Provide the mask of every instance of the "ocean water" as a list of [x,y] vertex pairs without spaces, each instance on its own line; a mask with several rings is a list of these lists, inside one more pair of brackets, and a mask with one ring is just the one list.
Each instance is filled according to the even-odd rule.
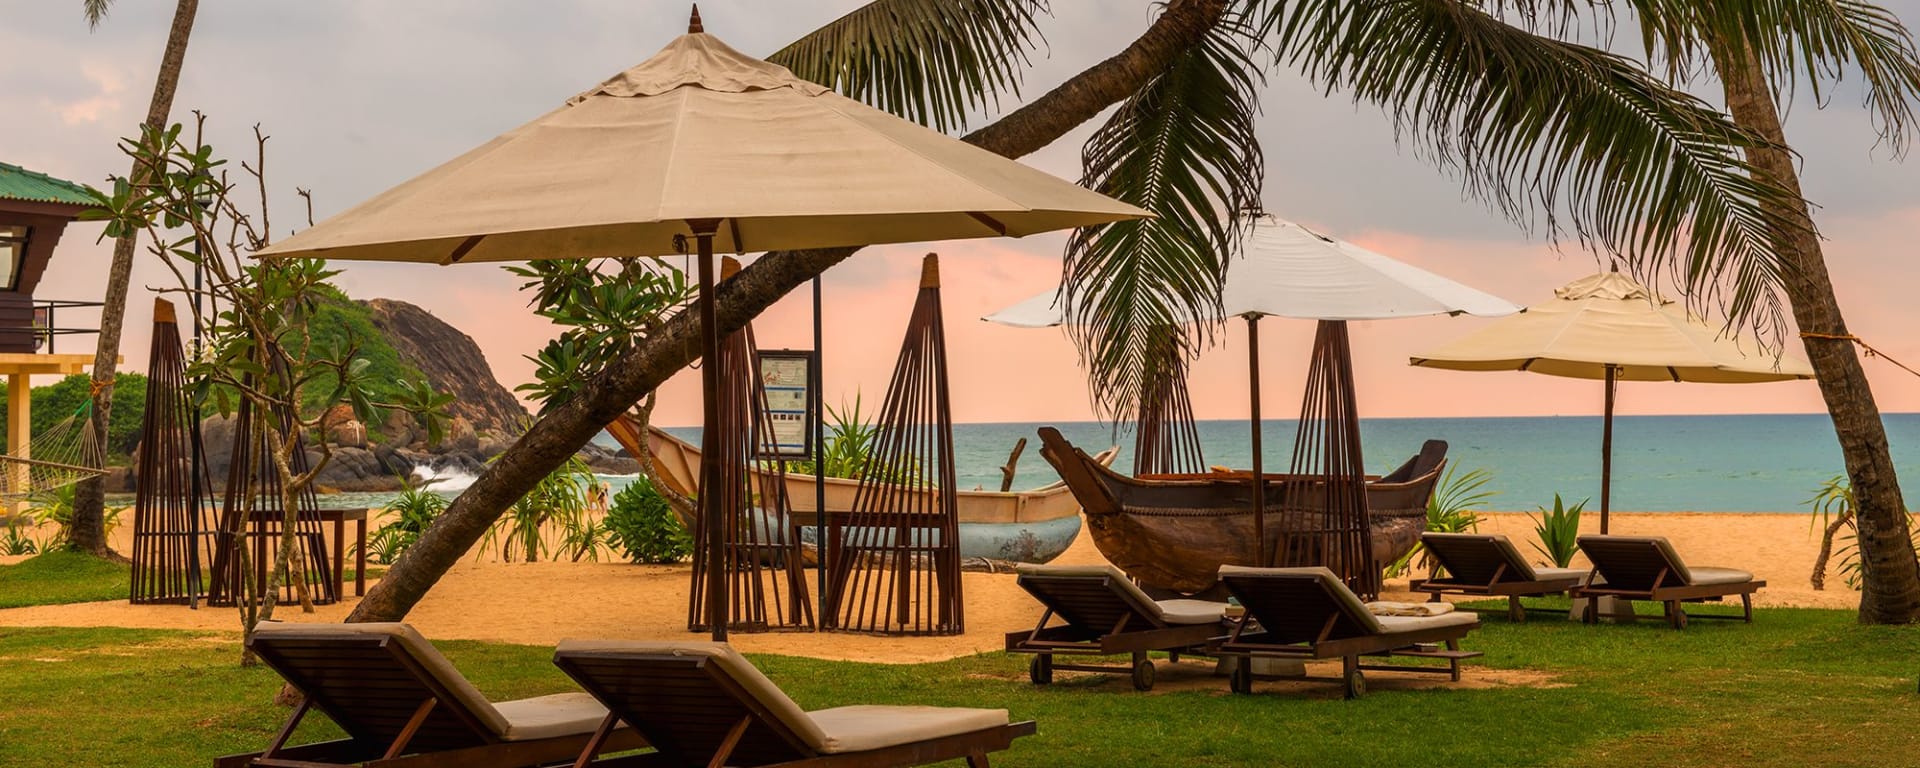
[[[1826,414],[1780,415],[1624,416],[1615,418],[1612,505],[1615,510],[1680,511],[1803,512],[1816,487],[1843,470],[1838,445]],[[1493,476],[1487,488],[1498,492],[1490,507],[1500,510],[1528,510],[1551,503],[1556,492],[1570,503],[1590,497],[1590,508],[1598,508],[1602,418],[1584,417],[1420,418],[1362,420],[1361,429],[1365,460],[1370,473],[1388,472],[1416,453],[1425,439],[1447,440],[1450,463],[1462,469],[1486,468]],[[1030,442],[1018,465],[1015,488],[1029,488],[1058,480],[1040,454],[1035,423],[955,425],[956,468],[963,488],[999,488],[999,468],[1019,437]],[[1249,428],[1245,421],[1206,421],[1198,424],[1207,463],[1242,468],[1250,467]],[[1894,459],[1908,481],[1909,496],[1920,489],[1920,414],[1889,414],[1885,418]],[[1090,454],[1117,443],[1123,447],[1115,467],[1131,468],[1130,435],[1115,437],[1107,426],[1089,421],[1053,424],[1072,442]],[[1296,427],[1292,420],[1268,420],[1263,427],[1267,471],[1286,471]],[[668,430],[696,441],[699,429]]]
[[[1621,417],[1615,420],[1613,509],[1636,511],[1804,512],[1817,486],[1843,470],[1838,445],[1825,414]],[[1417,418],[1362,420],[1361,429],[1366,466],[1374,474],[1389,471],[1414,454],[1426,439],[1447,440],[1451,464],[1464,470],[1483,468],[1491,472],[1492,510],[1527,510],[1550,504],[1556,492],[1570,503],[1590,498],[1589,507],[1598,509],[1602,420],[1580,417]],[[1039,454],[1038,423],[958,424],[955,428],[956,467],[962,488],[998,488],[1001,467],[1019,437],[1030,441],[1016,468],[1015,488],[1030,488],[1057,481],[1057,475]],[[1207,463],[1242,468],[1250,467],[1249,430],[1245,421],[1202,421],[1198,426]],[[1888,414],[1885,419],[1894,458],[1908,480],[1909,497],[1920,492],[1920,414]],[[1071,442],[1092,454],[1117,442],[1122,448],[1115,467],[1131,468],[1130,435],[1115,436],[1108,426],[1092,422],[1054,423]],[[1264,425],[1265,464],[1269,471],[1286,471],[1296,426],[1292,420],[1269,420]],[[326,501],[335,506],[381,506],[392,494],[341,494]],[[455,473],[441,479],[434,488],[451,497],[474,479]],[[698,428],[669,428],[670,432],[697,443]],[[632,476],[603,476],[616,493]],[[617,449],[617,444],[603,434],[596,441]]]

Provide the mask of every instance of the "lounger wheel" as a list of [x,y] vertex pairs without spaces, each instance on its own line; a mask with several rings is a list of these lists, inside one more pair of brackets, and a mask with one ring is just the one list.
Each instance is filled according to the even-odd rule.
[[1155,668],[1152,661],[1144,659],[1134,663],[1132,670],[1131,677],[1134,688],[1139,691],[1150,691],[1153,687],[1155,676]]
[[1052,682],[1053,674],[1052,656],[1043,654],[1034,656],[1029,665],[1029,674],[1031,682],[1036,685],[1047,685]]
[[1345,671],[1343,676],[1344,688],[1344,697],[1349,700],[1358,699],[1366,694],[1366,686],[1364,676],[1362,671],[1356,668]]
[[1252,692],[1251,658],[1238,658],[1232,672],[1229,677],[1230,689],[1234,694],[1248,694]]

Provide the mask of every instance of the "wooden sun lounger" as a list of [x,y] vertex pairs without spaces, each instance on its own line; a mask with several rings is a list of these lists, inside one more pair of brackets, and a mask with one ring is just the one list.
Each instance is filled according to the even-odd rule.
[[656,752],[592,761],[605,750],[590,743],[575,766],[692,766],[879,768],[921,765],[965,757],[970,768],[988,768],[988,753],[1009,749],[1013,740],[1036,732],[1033,721],[1010,723],[1005,710],[914,706],[849,706],[805,712],[725,642],[565,641],[558,647],[553,661],[624,722],[642,734]]
[[[1246,610],[1246,616],[1227,638],[1211,648],[1217,655],[1239,659],[1230,682],[1235,693],[1251,693],[1253,679],[1274,679],[1252,673],[1252,658],[1312,659],[1341,658],[1345,697],[1352,699],[1365,694],[1363,670],[1442,673],[1459,682],[1461,661],[1482,654],[1460,650],[1459,641],[1479,624],[1477,615],[1469,612],[1453,612],[1431,617],[1376,616],[1327,568],[1253,568],[1223,566],[1220,570],[1221,581]],[[1361,656],[1445,659],[1447,666],[1363,665]]]
[[1422,535],[1422,544],[1437,564],[1436,573],[1444,569],[1445,575],[1410,582],[1412,591],[1428,593],[1435,602],[1444,594],[1496,597],[1505,596],[1508,601],[1508,619],[1523,623],[1526,614],[1520,598],[1562,594],[1579,585],[1587,575],[1585,570],[1538,567],[1530,564],[1505,535],[1429,532]]
[[[1743,610],[1742,616],[1703,615],[1696,618],[1729,619],[1739,618],[1752,623],[1752,594],[1766,584],[1743,570],[1711,567],[1688,567],[1664,537],[1585,535],[1578,538],[1579,547],[1595,567],[1589,583],[1572,591],[1575,598],[1613,597],[1619,599],[1663,602],[1667,620],[1674,629],[1685,629],[1689,619],[1681,603],[1713,601],[1735,595],[1741,598]],[[1582,619],[1591,624],[1598,620],[1597,601],[1589,599]]]
[[[1151,690],[1154,680],[1154,666],[1147,653],[1164,650],[1174,662],[1182,652],[1203,652],[1207,641],[1225,634],[1221,622],[1227,604],[1187,599],[1156,601],[1138,588],[1123,572],[1112,566],[1062,566],[1018,565],[1018,583],[1046,607],[1034,629],[1007,633],[1006,648],[1008,652],[1033,654],[1029,677],[1036,685],[1050,684],[1054,669],[1129,674],[1136,690]],[[1129,653],[1132,659],[1126,667],[1055,663],[1054,655],[1103,656]],[[1048,627],[1056,617],[1066,623]]]
[[[322,768],[326,766],[365,766],[369,768],[527,768],[574,760],[607,717],[605,708],[585,693],[573,692],[494,704],[482,696],[436,649],[409,626],[401,623],[297,624],[270,622],[258,625],[248,647],[303,695],[294,713],[264,751],[217,758],[215,768]],[[286,744],[307,713],[317,708],[348,734],[345,739],[294,746]],[[634,749],[645,745],[636,731],[620,727],[605,735],[611,748]]]

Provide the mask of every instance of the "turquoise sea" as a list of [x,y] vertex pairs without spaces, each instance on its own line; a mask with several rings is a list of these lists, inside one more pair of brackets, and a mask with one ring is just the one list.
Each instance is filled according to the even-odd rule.
[[[1840,451],[1825,414],[1621,417],[1615,420],[1613,506],[1615,510],[1801,512],[1817,485],[1842,471]],[[1570,502],[1589,497],[1598,508],[1602,420],[1595,417],[1419,418],[1362,420],[1362,438],[1369,472],[1386,472],[1415,453],[1426,438],[1448,440],[1450,462],[1465,469],[1486,468],[1494,475],[1489,487],[1499,492],[1491,507],[1502,510],[1528,510],[1550,502],[1557,491]],[[1019,464],[1015,488],[1034,487],[1058,478],[1039,455],[1035,423],[955,425],[956,464],[963,488],[998,487],[1000,467],[1017,439],[1027,437],[1030,443]],[[1199,423],[1207,463],[1244,468],[1250,465],[1249,432],[1245,421],[1208,421]],[[1896,464],[1909,476],[1909,495],[1920,491],[1920,414],[1890,414],[1885,419]],[[1131,467],[1127,435],[1116,440],[1109,427],[1093,422],[1055,423],[1069,440],[1091,453],[1117,442],[1124,446],[1116,467]],[[1290,419],[1267,421],[1263,434],[1268,471],[1285,471],[1296,426]],[[697,439],[698,429],[670,429],[687,439]]]

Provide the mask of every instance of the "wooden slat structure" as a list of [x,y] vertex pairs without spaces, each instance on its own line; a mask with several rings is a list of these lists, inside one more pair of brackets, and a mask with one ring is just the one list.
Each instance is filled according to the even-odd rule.
[[[719,421],[711,426],[720,435],[720,508],[728,512],[722,520],[720,570],[729,596],[727,630],[741,632],[812,628],[814,624],[799,542],[788,526],[790,508],[783,461],[759,459],[762,449],[776,443],[763,381],[757,369],[757,348],[750,325],[722,340],[720,359]],[[711,577],[708,525],[714,522],[701,515],[695,522],[695,543],[688,617],[690,630],[711,631],[708,581]],[[740,268],[730,257],[723,265],[723,275],[730,276]]]
[[[215,535],[214,564],[208,598],[212,605],[232,605],[242,600],[258,602],[264,598],[283,529],[291,528],[293,550],[282,573],[279,601],[283,603],[298,599],[290,578],[292,569],[302,569],[312,602],[329,605],[339,599],[335,569],[340,568],[326,545],[316,494],[310,485],[296,496],[294,511],[284,510],[281,481],[273,463],[274,433],[297,429],[292,413],[262,415],[251,400],[242,398],[235,413],[231,461],[219,523]],[[309,467],[302,437],[289,462],[296,475]],[[270,417],[279,422],[276,429],[266,422]]]
[[1318,321],[1289,475],[1294,479],[1280,483],[1280,532],[1277,551],[1270,554],[1271,566],[1325,566],[1337,574],[1353,591],[1368,598],[1379,595],[1382,573],[1373,551],[1367,483],[1362,455],[1349,336],[1345,321]]
[[200,437],[198,414],[191,401],[186,380],[182,341],[172,303],[156,298],[146,400],[137,467],[130,595],[133,604],[186,604],[196,607],[203,596],[203,572],[209,563],[207,510],[210,490]]
[[896,367],[878,418],[876,443],[851,511],[844,514],[828,513],[826,540],[827,585],[821,615],[822,629],[913,635],[962,634],[964,606],[960,573],[952,426],[936,254],[928,254],[923,263],[922,280]]

